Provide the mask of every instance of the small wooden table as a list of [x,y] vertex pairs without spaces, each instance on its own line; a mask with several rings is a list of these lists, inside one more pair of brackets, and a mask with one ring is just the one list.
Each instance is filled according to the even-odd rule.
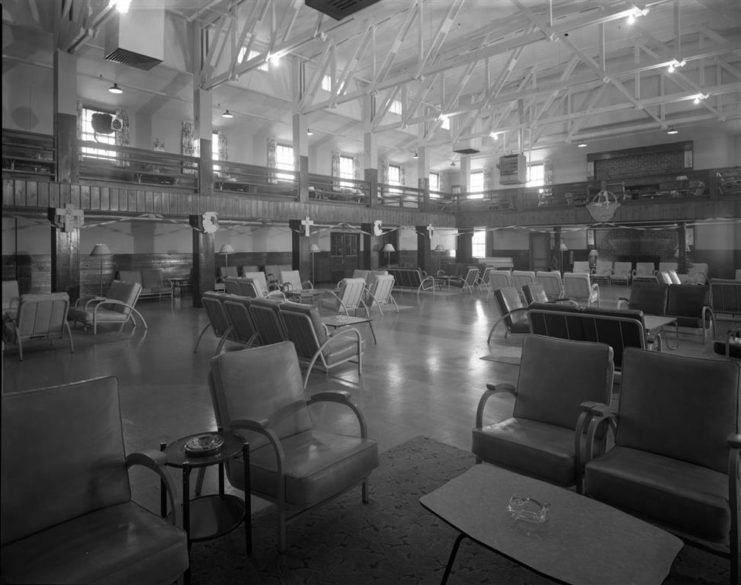
[[368,324],[374,340],[374,344],[377,344],[375,333],[372,324],[372,318],[368,317],[359,317],[344,315],[332,315],[334,316],[322,317],[322,322],[328,327],[336,328],[357,325],[365,323]]
[[[602,503],[557,486],[521,475],[485,463],[477,465],[419,500],[422,505],[460,532],[453,547],[442,581],[446,583],[461,540],[467,537],[503,555],[546,576],[574,585],[659,585],[668,574],[675,557],[683,545],[680,539],[663,530]],[[542,525],[513,519],[507,509],[509,498],[513,495],[526,496],[550,505],[548,518]]]
[[[657,315],[644,315],[644,327],[647,334],[658,335],[664,327],[673,324],[675,325],[676,341],[676,345],[671,347],[667,341],[667,346],[670,349],[677,349],[679,345],[679,337],[678,330],[676,327],[676,319],[677,318]],[[661,338],[658,336],[658,349],[661,350]]]

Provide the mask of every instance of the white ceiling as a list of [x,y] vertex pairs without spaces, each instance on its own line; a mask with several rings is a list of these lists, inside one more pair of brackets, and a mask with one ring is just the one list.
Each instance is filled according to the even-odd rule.
[[[432,169],[448,166],[455,146],[470,146],[482,151],[480,157],[676,127],[683,128],[718,122],[737,132],[741,124],[741,4],[736,0],[659,0],[643,4],[617,1],[467,0],[383,0],[338,22],[322,15],[299,0],[132,0],[132,10],[154,10],[166,2],[165,61],[148,72],[104,60],[104,22],[118,17],[105,0],[7,0],[3,4],[3,71],[19,62],[49,64],[54,45],[78,54],[78,88],[83,99],[111,101],[106,89],[114,79],[126,89],[125,102],[131,112],[192,118],[194,85],[211,90],[215,125],[247,132],[266,132],[290,140],[294,112],[303,113],[313,133],[309,145],[330,144],[335,148],[362,153],[367,129],[376,137],[380,155],[401,163],[410,160],[414,151],[425,152]],[[237,48],[248,44],[258,57],[237,63]],[[316,89],[324,74],[334,78],[334,93]],[[638,4],[649,11],[629,25],[627,16]],[[192,68],[194,47],[203,52],[207,66]],[[275,53],[283,57],[266,72],[257,68]],[[402,116],[386,112],[391,100],[401,100]],[[684,67],[670,74],[667,65],[674,58],[686,60]],[[229,122],[217,116],[225,107],[237,115]],[[451,130],[441,129],[441,114],[450,116]],[[55,6],[65,12],[66,20],[55,22]],[[691,99],[700,92],[709,96],[698,105]],[[296,81],[299,70],[303,76],[303,97]],[[375,119],[370,118],[370,95],[375,103]]]

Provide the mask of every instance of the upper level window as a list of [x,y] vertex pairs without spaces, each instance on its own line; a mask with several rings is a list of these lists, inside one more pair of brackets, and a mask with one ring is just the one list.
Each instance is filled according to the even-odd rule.
[[332,91],[332,80],[330,75],[325,75],[322,77],[321,88],[322,90],[330,92]]
[[396,165],[389,165],[388,170],[388,180],[389,184],[394,185],[401,185],[401,170],[400,166]]
[[401,115],[402,113],[402,104],[400,100],[393,100],[390,105],[389,108],[389,112],[395,114]]
[[[243,46],[239,51],[237,59],[237,63],[240,64],[244,61],[245,55],[247,52],[247,47]],[[247,60],[250,60],[260,55],[259,51],[254,50],[250,50]],[[258,66],[258,69],[262,71],[269,71],[269,66],[267,60],[266,62]]]
[[[96,132],[92,122],[94,114],[105,114],[113,116],[115,112],[88,107],[82,107],[81,135],[81,141],[96,142],[100,144],[116,145],[115,132],[105,133]],[[81,152],[83,157],[105,159],[116,159],[116,154],[112,150],[83,146]]]
[[446,116],[443,116],[441,122],[441,128],[445,130],[449,130],[450,128],[450,118]]
[[484,174],[483,170],[480,170],[471,172],[470,176],[469,185],[469,193],[472,193],[467,197],[470,199],[479,199],[483,198],[484,184]]
[[[341,155],[340,154],[339,165],[340,178],[345,179],[355,179],[355,161],[353,157]],[[346,182],[340,182],[340,186],[352,188],[354,183],[345,181]]]
[[440,192],[440,177],[439,173],[431,172],[429,175],[429,190],[432,192]]
[[527,164],[527,176],[526,187],[540,187],[545,185],[545,164],[541,162]]
[[[295,169],[294,150],[292,146],[287,145],[277,144],[276,147],[276,168],[285,171],[294,171]],[[280,180],[293,181],[294,179],[293,174],[281,173],[277,173],[276,178]]]

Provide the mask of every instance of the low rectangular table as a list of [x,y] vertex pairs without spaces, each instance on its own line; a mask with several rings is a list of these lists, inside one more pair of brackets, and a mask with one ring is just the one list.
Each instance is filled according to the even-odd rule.
[[[670,325],[674,324],[675,326],[676,346],[670,346],[667,340],[667,346],[670,349],[677,349],[679,345],[679,337],[678,330],[676,326],[676,318],[658,315],[644,315],[644,324],[646,332],[653,335],[659,334],[664,327]],[[659,342],[658,349],[661,350],[660,337]]]
[[377,344],[375,333],[372,324],[372,318],[368,317],[359,317],[344,315],[331,315],[333,316],[322,317],[322,322],[328,327],[336,328],[357,325],[365,323],[368,324],[374,340],[374,344]]
[[[572,585],[658,585],[665,579],[677,554],[683,545],[680,539],[663,530],[602,503],[557,486],[484,463],[477,465],[419,500],[421,504],[461,533],[455,541],[442,581],[446,583],[461,540],[467,537],[541,574]],[[548,520],[541,524],[513,519],[506,508],[511,495],[526,496],[550,505]]]

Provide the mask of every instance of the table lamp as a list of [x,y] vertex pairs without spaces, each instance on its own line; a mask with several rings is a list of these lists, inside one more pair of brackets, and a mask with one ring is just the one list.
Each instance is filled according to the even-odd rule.
[[564,267],[565,267],[563,254],[569,250],[567,246],[564,242],[560,242],[560,250],[561,270],[563,272],[565,272]]
[[390,254],[396,251],[395,250],[394,246],[390,243],[388,243],[383,246],[382,250],[385,254],[386,252],[387,262],[387,268],[390,264]]
[[[96,243],[94,247],[90,253],[90,256],[110,256],[112,253],[107,244],[101,243]],[[100,296],[103,296],[103,258],[100,258],[99,264],[100,286]]]

